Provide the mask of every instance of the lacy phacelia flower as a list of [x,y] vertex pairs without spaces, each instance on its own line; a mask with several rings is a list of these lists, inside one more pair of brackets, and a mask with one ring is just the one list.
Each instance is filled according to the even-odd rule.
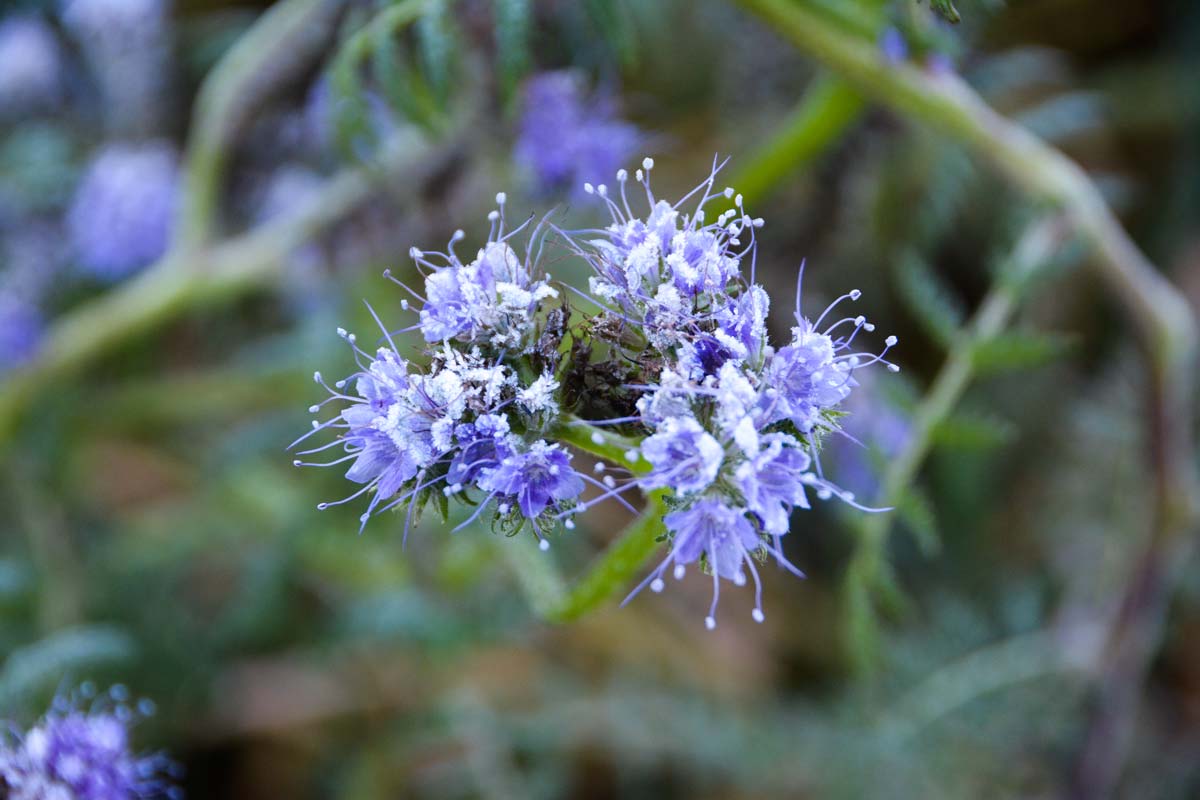
[[[856,370],[885,361],[893,336],[879,355],[855,351],[856,338],[875,329],[862,315],[825,322],[839,305],[860,299],[857,290],[840,297],[812,322],[801,314],[798,287],[791,340],[776,349],[767,339],[769,297],[755,281],[755,232],[764,222],[745,213],[742,197],[730,188],[716,188],[717,164],[706,180],[677,203],[656,198],[650,187],[651,158],[634,174],[646,193],[645,214],[635,213],[627,191],[628,172],[618,170],[616,198],[604,184],[584,187],[606,204],[612,223],[600,230],[558,231],[566,252],[584,260],[592,272],[587,289],[565,287],[595,306],[575,314],[540,266],[550,224],[534,225],[523,251],[515,243],[525,226],[506,233],[502,193],[486,244],[465,264],[453,250],[465,234],[456,231],[445,253],[411,252],[424,278],[424,294],[400,284],[418,304],[416,322],[403,330],[425,339],[425,367],[415,367],[402,359],[391,333],[380,324],[386,344],[372,355],[358,348],[352,335],[340,332],[355,348],[361,371],[325,389],[342,409],[314,429],[338,431],[337,440],[307,453],[339,447],[344,455],[327,464],[351,463],[346,477],[363,485],[356,493],[321,508],[369,496],[362,523],[384,510],[406,506],[406,532],[416,510],[432,499],[459,497],[475,508],[463,526],[489,511],[499,529],[514,533],[529,525],[544,549],[552,524],[573,528],[578,514],[597,503],[636,490],[659,493],[668,509],[662,520],[671,549],[664,560],[626,600],[646,586],[660,592],[668,568],[678,578],[694,563],[713,578],[713,602],[705,624],[714,628],[721,582],[756,583],[755,621],[764,620],[756,561],[771,559],[800,576],[781,548],[793,511],[835,497],[861,510],[853,495],[824,477],[819,452],[826,436],[839,432],[840,407],[857,385]],[[599,480],[575,469],[568,446],[588,447],[566,430],[588,421],[593,454],[619,463],[596,464]],[[605,426],[621,437],[623,452],[603,448],[608,435],[594,426]],[[587,484],[601,491],[581,503]],[[721,204],[710,223],[706,207]]]
[[14,800],[141,800],[149,798],[181,798],[181,793],[169,784],[174,765],[160,754],[136,755],[131,751],[130,724],[152,712],[153,708],[146,700],[132,708],[127,705],[128,695],[124,687],[115,687],[104,697],[97,699],[86,684],[75,697],[58,699],[49,713],[25,733],[15,733],[0,749],[0,787],[7,790],[4,797]]
[[[438,494],[479,502],[468,522],[490,509],[498,525],[515,532],[527,522],[545,547],[544,531],[573,506],[585,483],[571,465],[572,455],[544,437],[558,423],[560,386],[554,376],[558,352],[541,346],[547,325],[543,307],[558,296],[528,255],[522,259],[510,243],[525,227],[505,232],[504,194],[496,196],[500,208],[489,215],[492,226],[488,242],[464,265],[453,248],[466,235],[456,231],[445,253],[410,252],[418,268],[426,272],[424,296],[393,278],[420,303],[417,323],[404,332],[419,331],[427,343],[428,367],[416,368],[397,354],[399,348],[389,332],[382,328],[387,344],[371,355],[358,348],[355,335],[338,331],[354,348],[362,369],[330,387],[318,373],[315,379],[329,391],[330,398],[311,409],[315,414],[327,402],[348,403],[335,418],[314,425],[314,432],[333,428],[341,433],[336,441],[301,454],[305,455],[340,446],[345,455],[325,465],[351,462],[346,476],[363,487],[345,499],[319,505],[322,509],[370,494],[362,525],[374,515],[408,503],[406,534],[415,510]],[[537,241],[542,232],[535,229],[529,239]]]
[[142,269],[163,255],[167,247],[175,216],[179,185],[178,167],[174,151],[163,142],[136,146],[114,145],[101,152],[90,165],[74,197],[67,216],[68,232],[80,266],[93,276],[102,280],[116,280]]
[[635,152],[641,137],[636,127],[619,119],[610,96],[600,93],[590,96],[585,91],[581,76],[569,71],[540,73],[525,85],[520,132],[515,150],[515,160],[527,170],[540,191],[547,193],[567,189],[578,191],[585,181],[604,180]]

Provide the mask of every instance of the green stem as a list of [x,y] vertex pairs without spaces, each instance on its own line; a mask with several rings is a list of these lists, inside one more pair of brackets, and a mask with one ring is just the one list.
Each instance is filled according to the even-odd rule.
[[298,54],[313,51],[323,43],[343,4],[342,0],[286,0],[265,11],[206,77],[197,95],[194,115],[196,122],[190,134],[185,162],[185,194],[181,209],[175,245],[185,251],[197,249],[207,243],[213,235],[224,168],[233,138],[244,122],[260,105],[264,95],[298,59]]
[[174,317],[179,311],[246,293],[279,277],[290,253],[356,209],[396,175],[406,175],[405,181],[419,182],[439,166],[429,143],[396,140],[382,154],[378,163],[349,168],[325,182],[312,199],[289,214],[213,248],[195,252],[170,254],[140,275],[62,316],[50,329],[36,359],[6,375],[0,387],[0,439],[9,436],[23,409],[43,386],[78,370],[100,355]]
[[[951,350],[929,389],[912,415],[910,440],[888,464],[881,479],[880,505],[893,506],[899,503],[904,489],[913,482],[931,448],[934,431],[949,417],[973,378],[975,351],[979,343],[994,339],[1007,325],[1019,303],[1021,291],[1028,278],[1050,259],[1062,242],[1061,224],[1056,220],[1036,224],[1021,238],[1010,260],[999,273],[995,284]],[[882,512],[864,517],[846,577],[846,601],[848,644],[852,660],[860,670],[870,669],[877,660],[878,634],[869,592],[877,587],[884,572],[886,543],[892,523],[892,512]]]
[[747,165],[738,171],[730,183],[752,204],[763,199],[785,179],[797,172],[830,147],[861,115],[866,106],[860,94],[843,81],[828,75],[819,75],[808,87],[800,103],[783,124],[780,130],[755,154]]
[[641,440],[620,435],[591,424],[569,415],[564,415],[564,420],[556,426],[552,432],[553,437],[593,456],[621,465],[636,474],[644,474],[651,469],[651,464],[640,455]]
[[628,589],[632,580],[659,547],[659,538],[666,532],[662,519],[665,510],[662,500],[664,492],[656,491],[648,496],[646,506],[639,517],[625,529],[617,539],[598,557],[581,578],[574,582],[570,590],[545,616],[551,621],[564,622],[576,619],[599,606],[615,594]]

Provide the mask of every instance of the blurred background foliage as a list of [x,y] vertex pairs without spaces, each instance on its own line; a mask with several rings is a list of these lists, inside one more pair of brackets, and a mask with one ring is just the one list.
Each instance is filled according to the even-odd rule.
[[[1081,789],[1101,647],[1150,530],[1155,489],[1145,461],[1147,373],[1117,300],[1093,278],[1087,249],[1045,203],[1021,194],[959,142],[862,99],[750,11],[714,0],[497,0],[221,2],[142,0],[8,2],[0,26],[0,408],[4,438],[0,496],[0,709],[18,721],[36,715],[58,688],[83,679],[122,680],[161,709],[138,735],[184,762],[189,796],[239,798],[1050,797]],[[756,264],[775,301],[773,335],[784,336],[799,263],[805,258],[808,309],[857,286],[882,330],[899,334],[902,375],[878,378],[845,425],[866,447],[834,442],[826,468],[862,497],[895,503],[895,519],[824,506],[794,518],[789,557],[811,576],[804,583],[768,578],[768,622],[752,626],[747,597],[728,597],[732,622],[709,634],[701,624],[702,582],[556,626],[536,618],[511,549],[533,544],[425,521],[402,550],[397,524],[378,519],[360,536],[355,508],[314,509],[346,491],[337,472],[296,471],[284,447],[308,426],[312,370],[349,373],[352,361],[333,329],[370,330],[365,297],[390,321],[404,318],[383,269],[408,273],[407,248],[443,242],[460,226],[476,242],[497,189],[522,213],[557,205],[563,219],[593,225],[601,216],[568,185],[545,185],[513,152],[529,114],[526,89],[540,72],[565,69],[604,111],[637,126],[638,150],[658,157],[658,191],[679,194],[706,173],[714,153],[732,156],[730,180],[767,221]],[[806,1],[802,5],[932,81],[956,71],[992,106],[1080,163],[1140,246],[1195,301],[1200,295],[1200,7],[1184,0],[963,0],[957,3]],[[1200,795],[1200,578],[1186,561],[1123,748],[1117,795],[1181,799]],[[576,574],[629,518],[623,509],[599,506],[555,552],[565,574]]]

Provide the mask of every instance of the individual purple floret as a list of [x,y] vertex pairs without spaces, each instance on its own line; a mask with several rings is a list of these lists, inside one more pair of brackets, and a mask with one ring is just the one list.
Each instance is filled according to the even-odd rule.
[[705,489],[715,480],[724,458],[724,451],[719,442],[692,417],[675,417],[665,420],[655,434],[647,438],[641,448],[642,455],[655,467],[643,483],[648,488],[672,487],[681,495],[687,495]]
[[[729,580],[739,587],[746,584],[746,576],[743,567],[748,568],[756,586],[756,603],[751,616],[760,623],[765,619],[761,604],[761,582],[753,560],[759,551],[773,551],[773,546],[762,539],[742,510],[730,506],[718,499],[706,498],[664,517],[664,523],[673,537],[670,553],[651,574],[626,598],[626,602],[648,585],[654,593],[661,592],[665,585],[662,575],[673,565],[673,575],[679,581],[685,576],[687,565],[703,560],[712,577],[713,597],[709,613],[705,620],[706,627],[711,630],[716,627],[716,612],[719,601],[721,579]],[[803,577],[780,553],[773,553],[797,574]]]
[[18,116],[32,111],[51,107],[59,100],[62,89],[62,72],[60,48],[50,27],[37,17],[9,17],[0,23],[0,116]]
[[0,749],[0,787],[8,790],[2,795],[10,800],[146,800],[150,798],[181,798],[180,790],[170,785],[175,766],[161,754],[137,755],[131,749],[130,728],[140,718],[152,713],[154,707],[147,700],[129,708],[127,691],[119,685],[98,699],[87,683],[74,697],[56,699],[50,712],[25,733],[14,732]]
[[571,466],[571,455],[557,445],[537,440],[527,450],[504,455],[497,465],[483,470],[477,485],[503,502],[515,502],[522,515],[527,519],[536,520],[549,506],[559,507],[563,502],[575,500],[583,491],[583,481]]
[[142,145],[113,145],[100,152],[90,165],[73,199],[67,218],[69,236],[80,266],[99,280],[117,280],[145,267],[163,255],[168,245],[175,216],[179,187],[179,177],[176,156],[168,144],[156,142]]
[[0,373],[24,363],[35,353],[41,341],[44,330],[44,320],[39,310],[32,304],[9,292],[0,291]]
[[619,119],[611,96],[603,93],[587,94],[580,75],[570,71],[544,72],[531,78],[525,86],[520,131],[515,150],[515,161],[527,171],[539,190],[545,193],[567,190],[579,191],[585,181],[601,181],[613,173],[636,149],[642,137],[636,127]]

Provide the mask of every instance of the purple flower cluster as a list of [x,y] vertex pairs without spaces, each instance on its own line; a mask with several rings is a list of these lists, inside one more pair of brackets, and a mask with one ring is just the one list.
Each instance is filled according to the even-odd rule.
[[318,506],[322,509],[370,494],[369,504],[360,518],[364,526],[373,515],[407,504],[406,537],[414,510],[439,491],[446,497],[461,496],[478,506],[465,525],[490,508],[512,529],[529,523],[544,549],[549,547],[544,528],[576,502],[585,481],[571,466],[572,453],[544,438],[559,416],[559,383],[538,351],[540,311],[559,295],[533,262],[533,246],[543,231],[534,231],[529,252],[522,258],[511,244],[529,225],[505,231],[504,193],[497,195],[498,209],[490,213],[491,235],[473,259],[464,263],[454,249],[466,234],[456,231],[444,252],[409,251],[424,278],[424,295],[397,281],[421,307],[415,310],[406,299],[401,307],[418,311],[419,322],[399,333],[420,332],[427,345],[428,367],[419,368],[402,358],[392,332],[381,326],[386,344],[370,354],[358,347],[356,335],[338,331],[354,348],[361,370],[330,387],[318,373],[315,378],[331,395],[313,413],[329,402],[347,403],[333,419],[314,423],[314,431],[335,430],[341,435],[330,444],[300,452],[303,456],[338,447],[344,454],[330,463],[295,462],[299,467],[351,463],[345,476],[362,487],[347,498]]
[[529,174],[540,192],[549,193],[567,189],[578,191],[585,181],[598,181],[610,175],[636,151],[642,138],[636,127],[618,118],[612,96],[601,92],[588,95],[580,74],[567,70],[540,73],[529,80],[525,87],[519,136],[515,148],[515,159]]
[[131,709],[127,691],[119,685],[97,699],[90,685],[85,684],[75,696],[56,700],[50,712],[26,732],[13,731],[9,740],[0,745],[0,788],[9,800],[141,800],[149,798],[178,798],[182,796],[169,782],[175,766],[162,755],[135,755],[130,748],[130,727],[137,719],[153,713],[153,706],[144,700]]
[[[765,331],[769,296],[755,281],[755,233],[764,223],[745,212],[740,194],[716,187],[717,163],[706,180],[676,203],[655,198],[650,187],[651,158],[633,176],[645,191],[645,213],[634,213],[626,170],[616,171],[618,191],[587,183],[583,190],[605,202],[612,224],[594,230],[561,231],[544,221],[532,227],[522,256],[515,241],[532,222],[506,232],[503,193],[485,244],[465,262],[454,249],[466,235],[458,230],[444,252],[409,251],[424,280],[423,294],[394,279],[410,296],[400,306],[418,313],[415,323],[397,332],[383,328],[382,346],[372,353],[359,348],[354,335],[340,331],[357,353],[359,372],[330,386],[317,374],[330,397],[311,411],[333,402],[340,409],[313,429],[338,433],[334,440],[303,454],[338,449],[339,458],[310,466],[348,465],[347,478],[362,486],[351,495],[321,508],[367,497],[362,523],[390,508],[407,508],[405,534],[416,510],[440,493],[475,507],[463,526],[490,509],[498,526],[513,533],[529,523],[544,549],[548,527],[559,521],[570,530],[578,513],[604,500],[635,490],[664,493],[669,553],[638,588],[662,589],[668,569],[678,579],[694,564],[713,578],[713,601],[705,624],[714,628],[721,582],[756,583],[755,621],[764,620],[757,562],[770,558],[799,576],[781,547],[794,509],[810,508],[810,498],[837,498],[863,511],[852,493],[825,479],[819,457],[824,438],[840,432],[839,408],[857,386],[856,371],[878,363],[899,370],[884,357],[897,340],[888,336],[882,353],[858,352],[857,338],[875,327],[862,315],[838,316],[833,311],[861,297],[857,289],[838,298],[812,322],[801,313],[799,287],[791,338],[776,349]],[[540,266],[550,230],[562,237],[557,246],[591,267],[587,290],[564,286],[599,310],[574,311]],[[590,423],[593,455],[614,458],[604,447],[610,430],[621,436],[623,464],[596,464],[601,481],[573,468],[567,429]],[[412,333],[425,341],[424,367],[406,362],[394,337]],[[601,492],[581,503],[588,483]]]

